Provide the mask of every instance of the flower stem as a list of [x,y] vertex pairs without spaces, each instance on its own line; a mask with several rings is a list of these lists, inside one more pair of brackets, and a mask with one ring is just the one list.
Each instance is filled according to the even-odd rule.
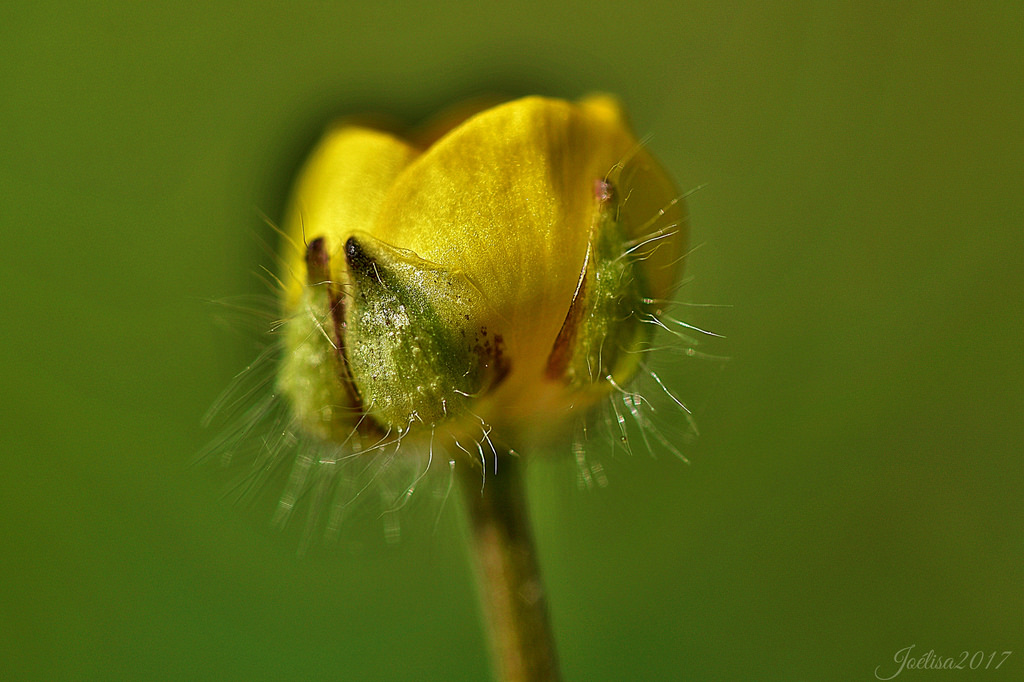
[[468,466],[458,466],[473,536],[472,548],[496,672],[501,682],[557,682],[560,678],[544,589],[541,579],[527,511],[523,474],[524,464],[517,456],[504,455],[499,458],[496,474],[488,475],[481,490],[481,471]]

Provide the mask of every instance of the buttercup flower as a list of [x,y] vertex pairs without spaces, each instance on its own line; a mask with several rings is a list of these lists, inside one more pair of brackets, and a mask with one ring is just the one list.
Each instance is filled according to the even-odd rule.
[[300,429],[315,438],[359,448],[388,437],[422,440],[481,458],[501,452],[539,452],[551,448],[600,401],[632,380],[659,320],[661,302],[671,294],[687,242],[687,221],[679,194],[667,174],[633,135],[616,100],[596,95],[576,103],[532,97],[496,106],[461,120],[425,148],[381,130],[341,124],[328,131],[299,176],[285,228],[285,351],[277,380]]
[[[627,441],[626,417],[675,452],[644,414],[646,400],[627,387],[641,369],[685,410],[646,363],[655,330],[679,323],[662,313],[676,283],[687,246],[688,231],[683,199],[663,169],[633,135],[615,99],[594,95],[577,103],[532,97],[450,117],[406,140],[384,130],[348,123],[333,126],[315,149],[296,182],[283,233],[281,350],[272,394],[247,402],[267,383],[248,372],[216,403],[241,417],[209,451],[257,450],[252,469],[238,487],[251,492],[293,454],[295,459],[274,518],[286,522],[301,498],[310,497],[310,525],[336,534],[347,509],[371,485],[398,468],[400,493],[382,486],[386,539],[398,537],[395,515],[430,469],[437,450],[448,459],[449,492],[456,477],[464,493],[484,610],[499,679],[526,682],[558,680],[558,667],[523,492],[524,456],[570,449],[580,463],[581,483],[591,475],[579,437],[599,403],[609,405],[609,423]],[[337,482],[351,463],[362,478],[346,498]],[[288,414],[278,411],[281,396]]]

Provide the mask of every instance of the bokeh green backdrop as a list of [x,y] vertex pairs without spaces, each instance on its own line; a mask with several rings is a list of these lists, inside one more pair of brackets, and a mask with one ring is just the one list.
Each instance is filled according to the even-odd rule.
[[597,88],[621,94],[653,149],[687,188],[708,183],[690,202],[695,240],[704,245],[689,262],[688,299],[733,306],[694,313],[728,336],[729,367],[699,392],[701,439],[686,450],[693,464],[643,455],[606,457],[611,484],[601,491],[578,492],[564,464],[533,466],[531,500],[567,680],[869,680],[892,671],[896,651],[913,644],[917,654],[1014,651],[999,671],[904,671],[905,679],[1020,679],[1024,663],[1024,519],[1022,512],[1022,306],[1024,6],[1019,3],[609,3],[595,1],[516,3],[255,3],[151,6],[126,2],[11,5],[0,20],[0,320],[3,346],[0,475],[0,677],[6,680],[481,680],[488,665],[454,506],[429,530],[386,548],[366,522],[345,546],[296,557],[294,539],[220,500],[217,480],[186,463],[211,435],[198,425],[204,410],[253,353],[247,342],[218,326],[209,299],[263,291],[253,273],[270,262],[251,235],[268,236],[259,211],[278,219],[290,175],[330,117],[374,108],[414,122],[443,104],[483,91],[577,96]]

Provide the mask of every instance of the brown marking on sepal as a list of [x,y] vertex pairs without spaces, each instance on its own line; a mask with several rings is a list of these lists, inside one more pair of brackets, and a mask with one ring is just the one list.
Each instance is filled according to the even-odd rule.
[[550,352],[545,373],[546,377],[553,380],[564,378],[575,344],[577,332],[584,315],[587,273],[591,255],[591,246],[589,242],[585,258],[571,303],[558,335]]
[[329,256],[325,246],[323,237],[317,237],[310,242],[307,246],[305,258],[307,269],[307,284],[310,286],[317,286],[330,281]]
[[350,236],[345,243],[344,249],[345,259],[350,270],[360,276],[375,279],[378,283],[383,284],[375,259],[368,253],[354,236]]
[[310,286],[326,285],[327,289],[328,302],[332,323],[332,340],[338,356],[339,378],[352,404],[362,413],[363,409],[362,402],[350,373],[345,343],[345,306],[340,283],[331,277],[331,261],[323,237],[317,237],[308,244],[306,253],[307,279]]
[[[487,370],[485,391],[489,392],[502,383],[510,371],[511,364],[506,354],[504,340],[502,334],[493,334],[488,339],[486,327],[481,327],[476,343],[470,349],[477,357],[481,365]],[[465,330],[461,333],[465,336]]]

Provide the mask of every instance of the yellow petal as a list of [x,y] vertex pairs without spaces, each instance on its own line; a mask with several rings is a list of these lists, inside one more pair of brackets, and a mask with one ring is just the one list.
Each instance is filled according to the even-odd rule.
[[362,127],[339,124],[327,132],[304,167],[295,186],[285,229],[288,239],[282,254],[286,269],[283,279],[286,285],[285,302],[286,310],[295,310],[301,291],[306,284],[305,245],[317,237],[325,237],[328,253],[335,253],[353,230],[368,230],[382,207],[385,194],[397,175],[419,152],[407,143],[385,132]]
[[475,282],[492,308],[489,324],[502,331],[518,370],[538,375],[566,314],[582,267],[595,210],[593,182],[603,177],[628,154],[636,142],[604,106],[591,108],[557,100],[527,98],[493,108],[477,115],[449,133],[402,172],[387,195],[385,204],[370,233],[386,243],[412,250],[423,259],[459,271]]

